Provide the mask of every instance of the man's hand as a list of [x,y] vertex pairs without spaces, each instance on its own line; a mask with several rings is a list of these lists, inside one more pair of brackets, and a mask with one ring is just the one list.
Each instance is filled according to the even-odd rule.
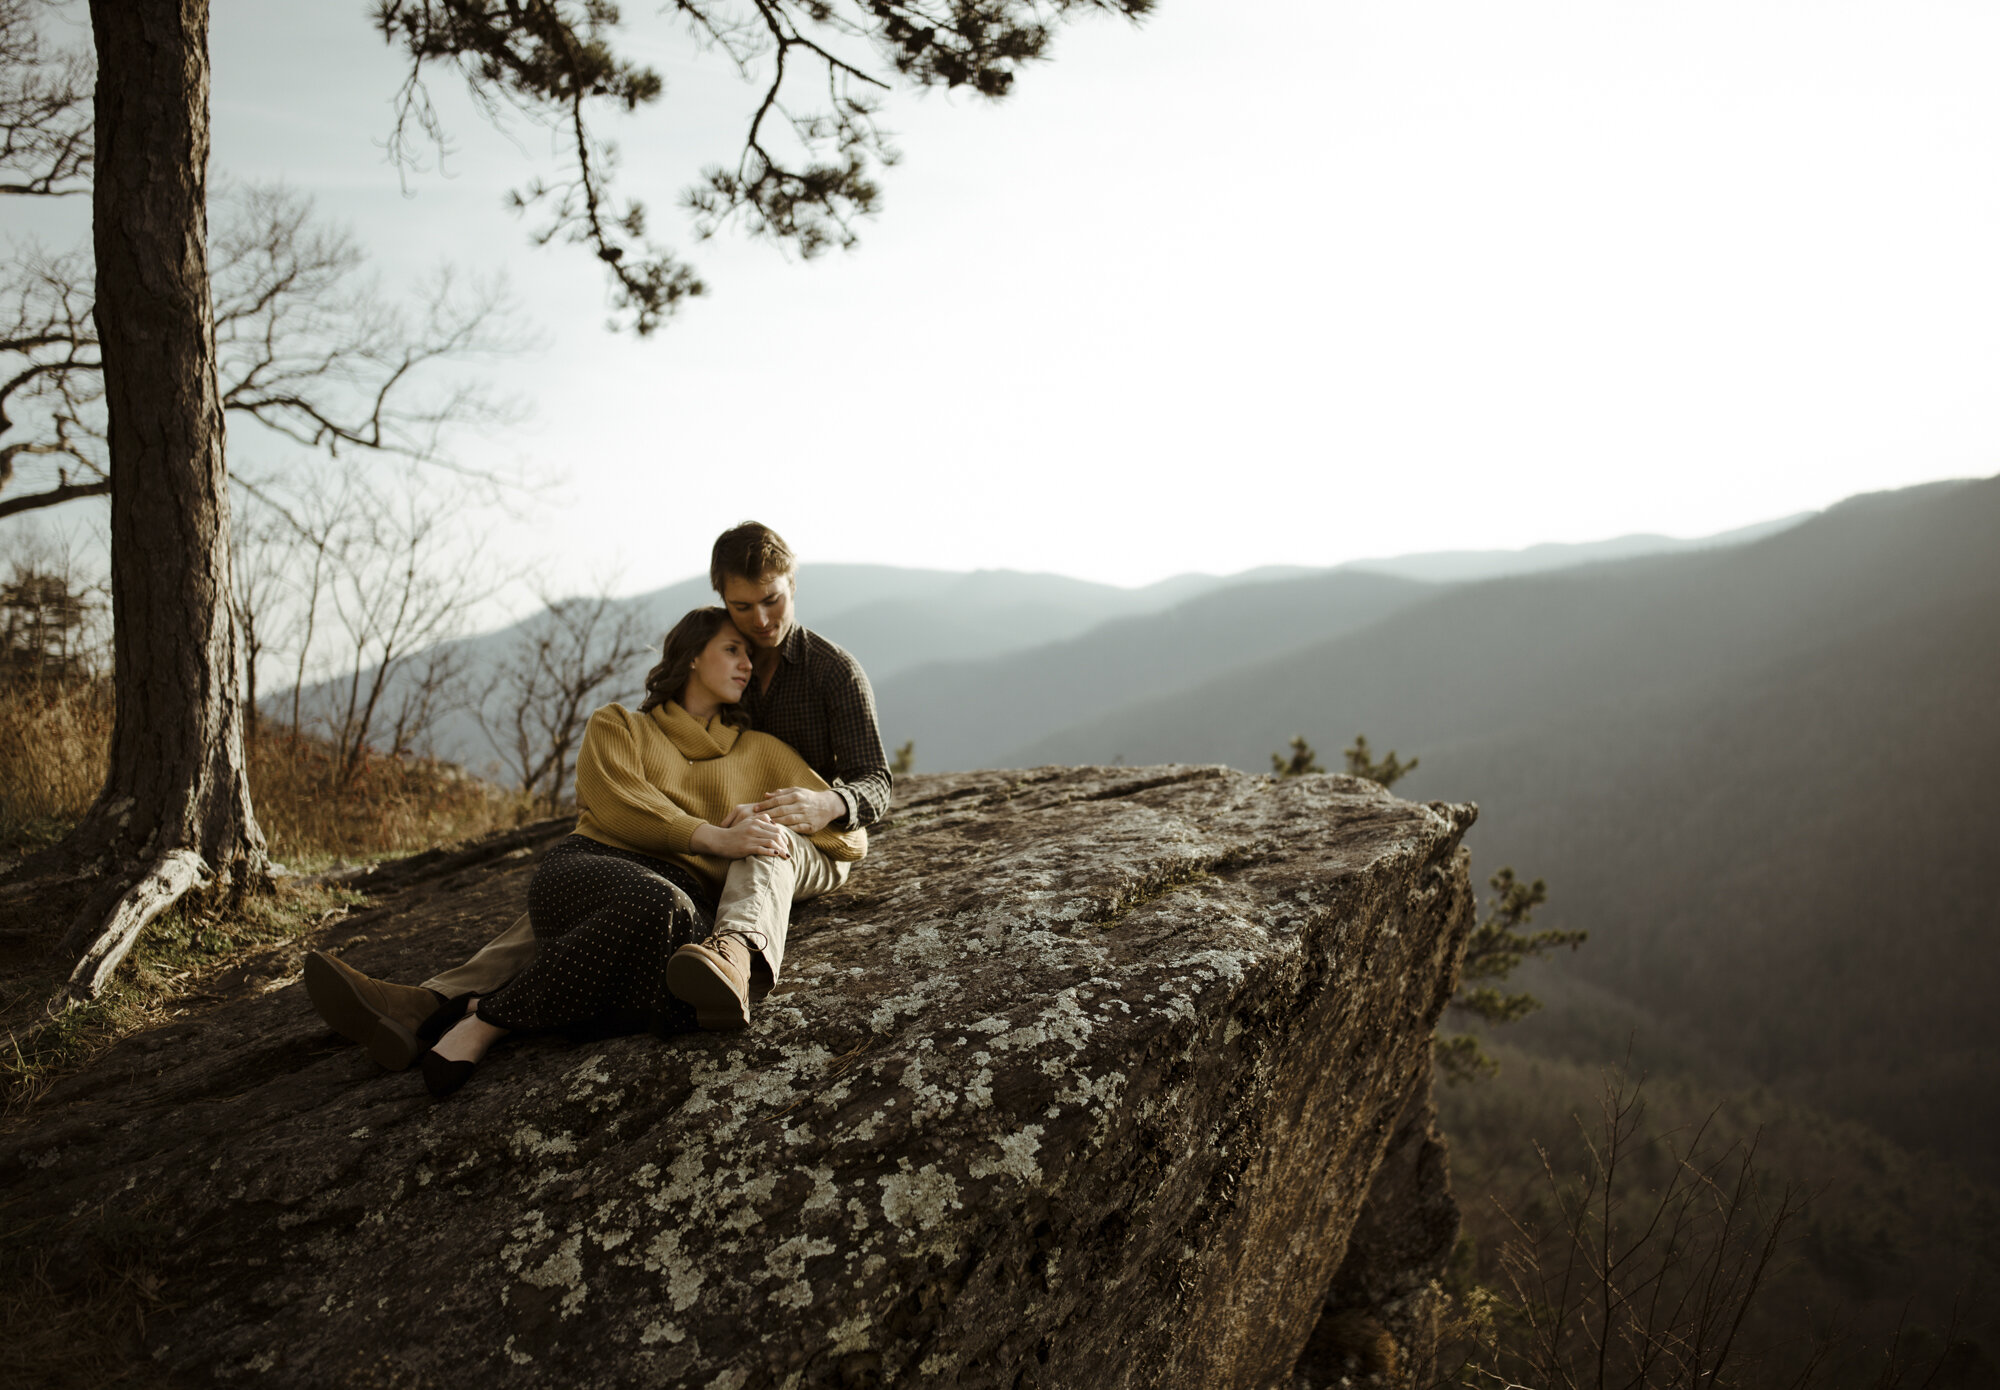
[[739,859],[757,856],[789,857],[791,852],[790,840],[783,829],[769,816],[756,815],[740,818],[733,811],[729,823],[721,828],[707,823],[697,827],[689,839],[693,853],[713,855],[730,859]]
[[788,787],[773,791],[751,809],[755,812],[766,815],[772,820],[803,835],[809,835],[823,829],[846,812],[844,799],[830,789],[818,791],[801,787]]

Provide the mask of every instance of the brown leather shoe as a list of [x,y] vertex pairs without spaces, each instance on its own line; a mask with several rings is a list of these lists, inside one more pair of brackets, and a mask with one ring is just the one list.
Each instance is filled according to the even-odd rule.
[[373,979],[329,955],[316,951],[306,953],[303,978],[309,996],[320,1017],[337,1033],[364,1046],[376,1063],[390,1070],[405,1070],[423,1049],[415,1031],[439,1008],[440,1000],[432,991]]
[[714,935],[700,943],[681,946],[667,962],[667,984],[672,994],[695,1007],[699,1027],[714,1031],[736,1031],[748,1028],[751,955],[748,945],[739,935]]

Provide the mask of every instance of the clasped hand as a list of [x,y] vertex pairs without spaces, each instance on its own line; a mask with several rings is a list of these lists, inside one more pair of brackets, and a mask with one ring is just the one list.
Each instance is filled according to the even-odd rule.
[[749,809],[754,812],[767,815],[776,822],[802,835],[810,835],[823,829],[846,812],[846,804],[836,792],[795,786],[774,790]]
[[730,859],[740,859],[756,856],[789,857],[791,852],[790,840],[784,828],[769,816],[758,813],[754,805],[745,804],[734,807],[723,826],[707,824],[697,827],[690,839],[690,847],[695,853],[708,854]]
[[760,802],[735,805],[721,826],[706,825],[696,828],[690,846],[697,853],[737,859],[759,855],[789,857],[792,851],[786,829],[808,836],[824,828],[845,811],[845,803],[836,793],[800,787],[779,788]]

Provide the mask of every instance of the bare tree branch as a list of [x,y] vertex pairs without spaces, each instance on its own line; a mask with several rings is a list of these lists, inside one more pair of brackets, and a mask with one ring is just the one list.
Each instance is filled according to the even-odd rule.
[[[0,492],[15,481],[18,461],[33,459],[59,460],[52,486],[32,497],[4,498],[2,515],[92,494],[88,486],[108,479],[103,452],[101,371],[87,265],[79,254],[52,257],[31,246],[0,266],[0,428]],[[24,418],[31,423],[27,439],[8,439]],[[83,487],[71,487],[70,465],[83,475]]]
[[88,193],[94,161],[92,118],[93,61],[86,52],[51,50],[36,28],[36,12],[50,7],[35,0],[0,0],[0,195],[53,197]]
[[427,463],[445,463],[444,439],[454,428],[500,423],[514,414],[506,403],[482,389],[462,384],[425,388],[428,368],[515,351],[522,340],[510,325],[507,293],[500,281],[463,285],[447,266],[421,295],[414,317],[389,307],[372,282],[360,278],[364,259],[346,231],[316,225],[309,200],[282,188],[252,186],[234,196],[242,214],[226,224],[213,243],[218,355],[225,409],[250,417],[288,439],[338,455],[342,448],[392,454]]
[[[448,446],[456,430],[491,427],[516,418],[517,410],[488,391],[448,376],[451,366],[523,347],[502,282],[468,282],[444,266],[408,309],[392,304],[366,272],[366,259],[347,231],[316,218],[310,200],[284,187],[250,184],[222,190],[210,253],[223,407],[293,442],[338,456],[345,452],[382,454],[487,479],[453,460]],[[26,483],[34,490],[0,501],[0,516],[102,493],[109,473],[90,264],[81,252],[53,257],[31,248],[0,268],[0,493],[16,484],[16,464],[42,460],[48,469]]]
[[0,499],[0,519],[25,511],[47,507],[80,498],[109,495],[111,485],[107,479],[84,484],[64,484],[43,492],[14,498]]
[[495,749],[507,760],[522,789],[550,814],[558,812],[569,789],[574,757],[587,721],[597,704],[650,645],[632,610],[618,610],[607,591],[590,596],[555,600],[543,594],[543,611],[524,625],[516,645],[503,662],[491,694],[473,708],[478,722]]
[[[1756,1140],[1721,1147],[1710,1141],[1706,1122],[1689,1134],[1644,1135],[1641,1085],[1617,1075],[1607,1078],[1595,1124],[1577,1123],[1586,1160],[1581,1172],[1563,1172],[1542,1148],[1542,1191],[1523,1213],[1502,1208],[1513,1234],[1499,1258],[1519,1335],[1491,1348],[1486,1364],[1470,1367],[1481,1381],[1593,1390],[1762,1385],[1762,1357],[1745,1357],[1739,1340],[1747,1317],[1768,1280],[1787,1232],[1805,1206],[1802,1192],[1788,1185],[1771,1198],[1758,1174]],[[1664,1180],[1649,1188],[1635,1186],[1627,1171],[1645,1149],[1664,1149],[1669,1160]]]
[[328,594],[345,642],[344,670],[323,713],[327,735],[334,744],[340,784],[347,784],[377,747],[386,714],[393,739],[384,751],[401,755],[427,735],[431,723],[451,700],[445,689],[453,675],[450,657],[437,649],[457,636],[471,607],[486,595],[485,576],[469,563],[447,563],[440,511],[409,495],[398,505],[357,488],[341,539],[332,547]]

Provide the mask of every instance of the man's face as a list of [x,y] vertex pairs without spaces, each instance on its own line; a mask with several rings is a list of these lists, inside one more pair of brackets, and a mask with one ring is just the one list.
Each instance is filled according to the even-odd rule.
[[794,624],[793,609],[794,577],[786,573],[754,580],[736,576],[726,576],[721,596],[737,628],[759,648],[775,648],[783,642]]

